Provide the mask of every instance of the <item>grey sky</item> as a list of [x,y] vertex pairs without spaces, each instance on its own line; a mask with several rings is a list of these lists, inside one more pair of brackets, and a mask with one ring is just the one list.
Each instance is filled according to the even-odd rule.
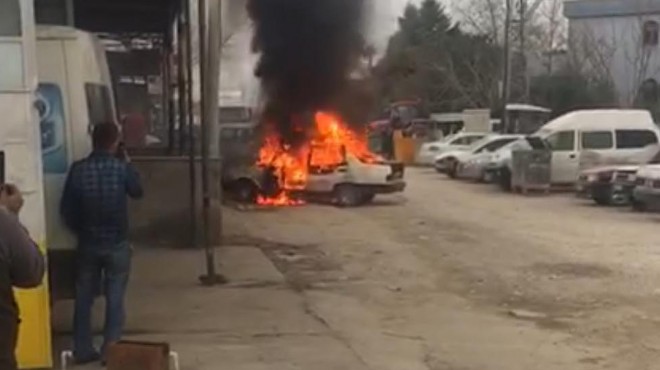
[[422,0],[371,0],[370,8],[369,27],[369,37],[381,53],[385,50],[389,37],[397,30],[397,19],[402,13],[406,5],[410,2],[418,3]]

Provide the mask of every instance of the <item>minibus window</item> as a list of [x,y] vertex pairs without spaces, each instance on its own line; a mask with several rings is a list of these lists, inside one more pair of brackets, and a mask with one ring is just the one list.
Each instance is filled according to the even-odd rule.
[[590,132],[582,132],[582,148],[589,150],[595,150],[612,149],[614,145],[613,135],[611,131],[594,131]]
[[656,144],[658,143],[658,139],[656,133],[650,130],[616,130],[617,146],[618,149],[632,149],[643,148],[649,145]]

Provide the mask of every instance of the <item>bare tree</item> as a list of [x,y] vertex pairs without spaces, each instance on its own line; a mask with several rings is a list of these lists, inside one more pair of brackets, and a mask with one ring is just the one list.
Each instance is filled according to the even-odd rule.
[[545,0],[539,8],[533,22],[530,26],[530,35],[531,43],[536,43],[532,50],[542,62],[543,66],[548,74],[553,73],[557,68],[555,58],[559,51],[564,50],[567,45],[567,21],[562,13],[563,9],[563,4],[562,0]]
[[[656,76],[660,73],[660,65],[657,59],[657,29],[656,31],[655,42],[647,38],[653,38],[653,30],[647,30],[647,21],[651,20],[647,17],[640,15],[636,19],[623,34],[628,40],[629,44],[622,46],[626,63],[626,70],[632,78],[632,85],[625,97],[627,105],[633,106],[639,98],[640,89],[647,80]],[[644,35],[647,31],[651,33],[650,35]],[[622,45],[620,43],[615,45]],[[625,42],[625,40],[620,41]]]
[[458,15],[458,18],[466,31],[488,36],[493,43],[502,44],[504,38],[505,8],[505,2],[502,0],[455,0],[452,4],[452,9],[454,13]]
[[592,83],[604,85],[613,85],[614,78],[613,65],[617,51],[613,42],[616,38],[616,34],[613,29],[606,35],[598,34],[590,27],[586,25],[582,25],[579,27],[574,27],[568,41],[569,54],[568,67],[573,73],[583,76]]

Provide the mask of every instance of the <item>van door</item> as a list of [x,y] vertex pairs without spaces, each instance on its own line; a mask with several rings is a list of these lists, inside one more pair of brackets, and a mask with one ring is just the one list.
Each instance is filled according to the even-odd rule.
[[59,204],[64,185],[71,160],[70,135],[70,117],[66,62],[63,42],[59,40],[39,40],[37,49],[39,81],[36,104],[39,113],[44,177],[44,184],[46,208],[47,239],[49,243],[49,249],[57,249],[75,246],[75,241],[63,224],[59,215]]
[[575,182],[578,176],[579,159],[577,149],[576,130],[565,130],[556,132],[547,137],[547,141],[553,153],[552,160],[551,181],[556,184],[569,183]]
[[580,132],[580,170],[585,170],[596,166],[619,163],[621,162],[621,157],[622,152],[615,149],[614,134],[612,130],[591,130]]

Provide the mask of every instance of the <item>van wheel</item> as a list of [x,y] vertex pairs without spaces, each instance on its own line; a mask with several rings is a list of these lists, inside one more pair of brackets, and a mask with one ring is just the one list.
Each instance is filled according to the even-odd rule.
[[232,193],[236,201],[242,203],[256,203],[258,195],[258,188],[253,182],[246,179],[240,179],[234,183],[232,189]]
[[363,199],[363,197],[359,189],[353,185],[347,184],[343,184],[337,186],[334,191],[335,204],[340,207],[354,207],[359,205]]

